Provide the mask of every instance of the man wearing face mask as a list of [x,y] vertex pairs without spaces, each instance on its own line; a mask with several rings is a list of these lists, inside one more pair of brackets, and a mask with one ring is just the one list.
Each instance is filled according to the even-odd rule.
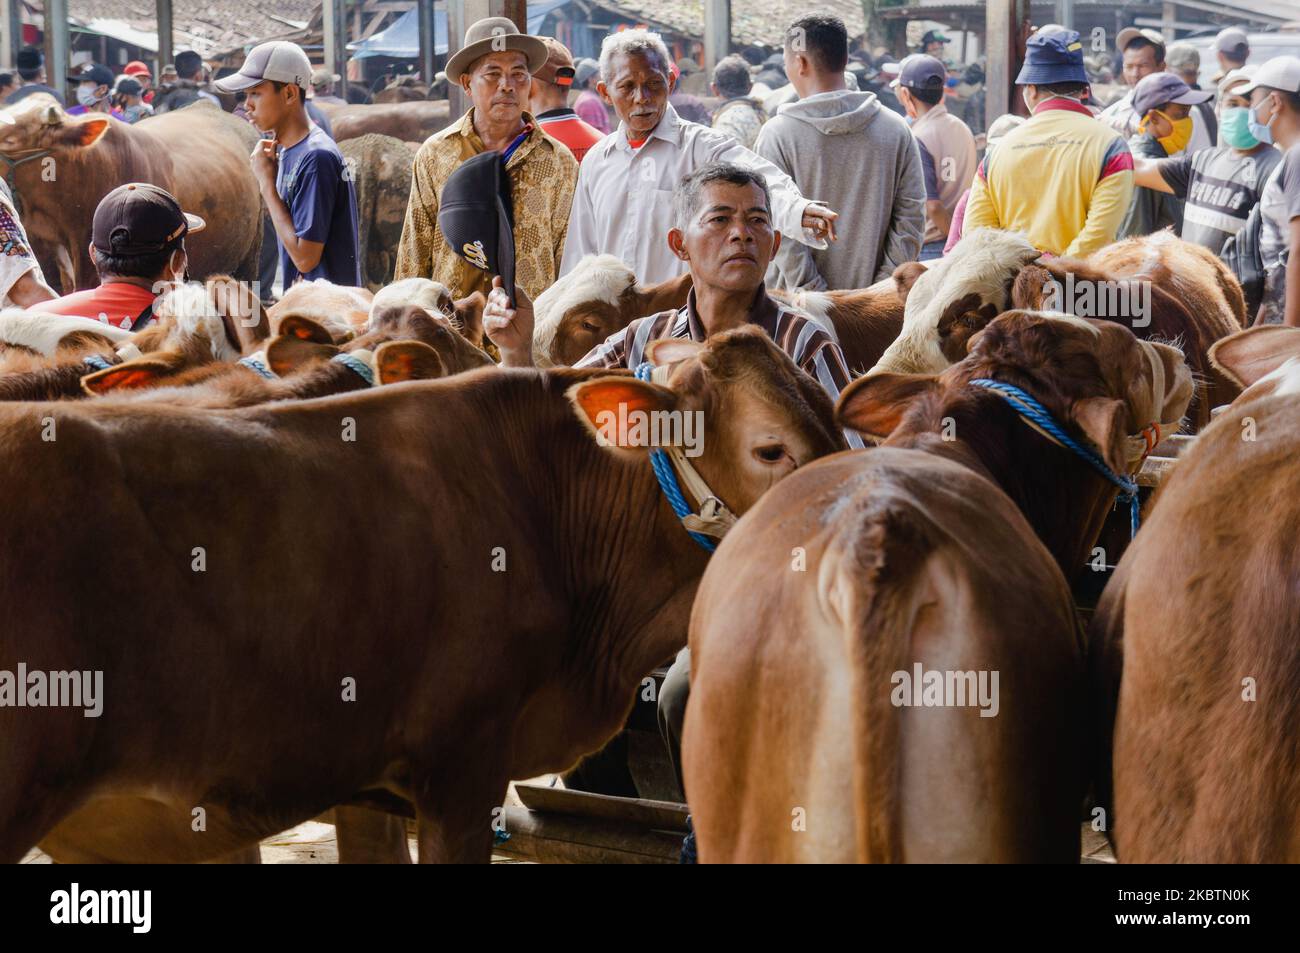
[[101,200],[94,213],[90,251],[100,279],[99,287],[70,294],[39,305],[41,312],[85,317],[137,331],[152,322],[154,299],[172,283],[185,279],[187,262],[184,238],[205,228],[203,219],[183,211],[173,196],[160,187],[145,183],[131,183],[116,188]]
[[1259,247],[1265,273],[1263,300],[1255,323],[1279,323],[1300,327],[1300,59],[1291,55],[1272,58],[1261,66],[1250,83],[1238,89],[1238,93],[1249,97],[1249,124],[1251,133],[1262,142],[1278,145],[1284,156],[1264,187],[1260,203],[1262,225]]
[[88,63],[68,76],[68,81],[74,85],[78,104],[67,109],[68,115],[83,115],[89,113],[103,113],[125,121],[125,117],[121,111],[112,106],[111,99],[114,76],[108,68],[98,64]]
[[[1130,139],[1129,145],[1135,159],[1161,160],[1183,152],[1192,134],[1191,108],[1212,98],[1212,92],[1193,90],[1171,72],[1149,74],[1137,84],[1132,95],[1134,109],[1140,117],[1137,134]],[[1183,202],[1169,191],[1140,187],[1135,189],[1132,201],[1118,232],[1120,238],[1146,235],[1166,227],[1180,228],[1183,218]]]
[[1016,79],[1032,117],[1008,133],[978,166],[964,220],[965,233],[983,226],[1023,232],[1036,247],[1056,255],[1084,256],[1112,242],[1132,198],[1133,158],[1125,139],[1094,117],[1081,100],[1090,94],[1078,32],[1045,27],[1027,39],[1025,63]]
[[1219,85],[1218,125],[1222,146],[1168,159],[1135,158],[1135,184],[1143,188],[1171,194],[1185,201],[1181,238],[1204,246],[1218,256],[1231,237],[1237,234],[1258,202],[1264,185],[1281,158],[1279,151],[1253,137],[1249,125],[1249,101],[1239,89],[1251,79],[1245,70],[1236,70],[1223,77]]

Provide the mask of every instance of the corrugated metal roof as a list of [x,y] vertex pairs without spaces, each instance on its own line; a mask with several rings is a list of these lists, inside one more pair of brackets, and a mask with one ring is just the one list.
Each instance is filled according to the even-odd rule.
[[[845,23],[851,36],[859,36],[865,32],[865,20],[859,0],[819,0],[813,5],[804,0],[744,0],[732,3],[731,37],[734,44],[776,46],[782,43],[785,29],[796,19],[811,12],[838,15]],[[702,37],[704,32],[704,9],[702,0],[593,0],[595,5],[673,32],[693,37]]]
[[[206,55],[232,50],[269,38],[292,33],[294,22],[307,23],[319,10],[321,0],[203,0],[173,0],[174,44],[176,49],[190,48]],[[155,4],[149,0],[68,0],[69,17],[78,24],[93,29],[97,20],[103,33],[143,45],[146,38],[152,38],[152,48],[156,48],[157,24]]]

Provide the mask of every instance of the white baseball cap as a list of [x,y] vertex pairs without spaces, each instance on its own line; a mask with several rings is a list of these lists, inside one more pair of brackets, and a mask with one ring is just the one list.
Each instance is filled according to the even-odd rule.
[[220,90],[231,93],[248,89],[264,81],[269,81],[295,84],[305,89],[310,85],[312,69],[309,59],[301,47],[289,41],[268,41],[251,49],[238,73],[217,80],[214,85]]
[[1287,55],[1271,58],[1258,67],[1249,84],[1236,90],[1236,95],[1248,94],[1258,87],[1266,87],[1294,93],[1300,92],[1300,57]]

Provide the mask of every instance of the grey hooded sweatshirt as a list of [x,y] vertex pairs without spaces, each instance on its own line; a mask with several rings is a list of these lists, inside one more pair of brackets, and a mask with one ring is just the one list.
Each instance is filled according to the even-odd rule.
[[784,240],[768,272],[768,286],[812,290],[864,288],[890,275],[896,266],[918,258],[924,229],[925,191],[920,152],[904,119],[881,105],[874,93],[842,90],[814,95],[783,106],[761,129],[754,150],[790,175],[805,197],[824,201],[840,214],[835,226],[838,240],[825,250],[812,249],[796,241]]

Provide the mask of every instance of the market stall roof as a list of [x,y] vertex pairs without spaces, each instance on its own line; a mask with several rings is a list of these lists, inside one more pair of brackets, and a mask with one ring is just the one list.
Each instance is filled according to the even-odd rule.
[[[417,58],[419,54],[418,10],[412,7],[386,28],[364,40],[348,43],[347,50],[357,59],[378,56],[397,58]],[[544,0],[528,3],[528,29],[530,33],[537,33],[546,15],[569,2],[569,0]],[[448,21],[445,7],[435,7],[434,16],[435,54],[441,55],[448,52]]]
[[[814,5],[802,0],[746,0],[731,4],[731,39],[736,45],[781,46],[787,26],[801,16],[813,12],[837,15],[844,21],[852,38],[865,33],[865,18],[860,0],[819,0]],[[698,38],[704,35],[704,0],[591,0],[593,5],[654,28],[665,29],[677,34]]]
[[[319,8],[321,0],[275,0],[274,4],[261,0],[173,0],[174,42],[176,49],[192,49],[205,56],[253,45],[263,40],[302,31]],[[104,35],[155,52],[158,46],[156,8],[153,0],[68,0],[69,21],[72,28]],[[42,8],[39,1],[32,6]]]

